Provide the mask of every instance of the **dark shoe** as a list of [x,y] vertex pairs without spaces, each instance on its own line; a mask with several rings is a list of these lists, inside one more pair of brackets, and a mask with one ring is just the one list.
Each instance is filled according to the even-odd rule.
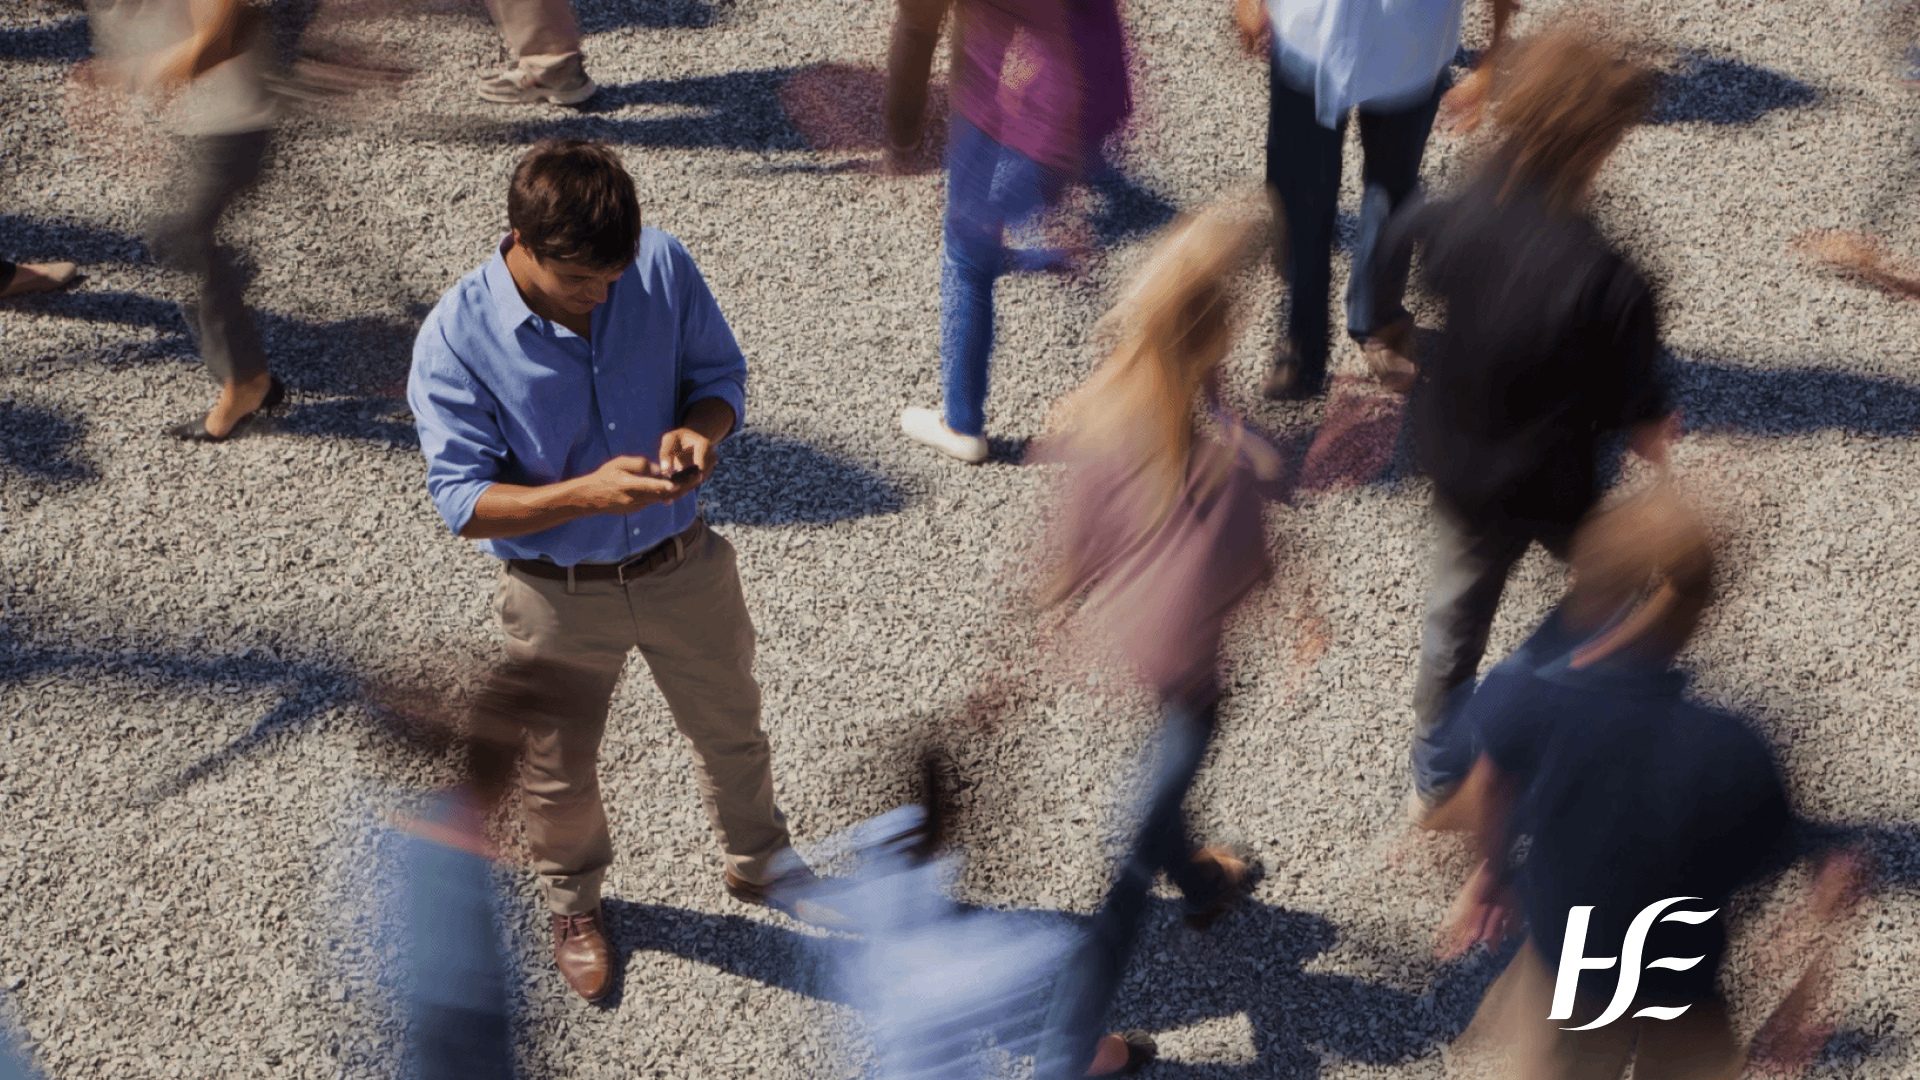
[[1324,368],[1315,376],[1306,377],[1297,347],[1290,346],[1278,357],[1263,386],[1263,395],[1270,400],[1308,400],[1323,393],[1326,387],[1327,380]]
[[1215,899],[1205,907],[1185,914],[1185,923],[1194,930],[1205,931],[1248,895],[1253,875],[1251,867],[1223,846],[1207,846],[1194,853],[1193,862],[1199,870],[1216,888]]
[[242,416],[225,435],[216,436],[207,430],[204,416],[184,421],[165,429],[163,433],[179,440],[189,442],[218,443],[227,441],[239,435],[251,425],[260,413],[272,411],[285,401],[285,386],[277,376],[272,376],[269,389],[258,408]]
[[770,907],[802,922],[825,929],[846,930],[856,929],[849,918],[823,901],[825,885],[808,866],[801,864],[766,883],[758,884],[746,881],[730,870],[723,871],[724,888],[735,899],[745,903]]
[[600,910],[582,914],[551,916],[556,966],[571,989],[589,1002],[596,1002],[606,996],[612,986],[612,951],[602,928]]
[[1115,1071],[1096,1075],[1108,1076],[1136,1075],[1157,1058],[1158,1052],[1157,1042],[1149,1033],[1139,1030],[1130,1030],[1117,1035],[1127,1044],[1128,1056],[1125,1064]]

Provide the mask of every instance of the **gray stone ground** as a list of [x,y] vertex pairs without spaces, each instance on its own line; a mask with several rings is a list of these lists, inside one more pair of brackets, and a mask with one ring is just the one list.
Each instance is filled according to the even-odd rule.
[[[1042,642],[1015,600],[1046,478],[1017,460],[1053,401],[1091,368],[1090,329],[1158,221],[1259,179],[1266,74],[1235,51],[1223,1],[1129,3],[1140,118],[1116,154],[1132,189],[1080,197],[1110,242],[1083,277],[1008,280],[990,417],[999,460],[974,470],[931,458],[896,433],[900,406],[935,403],[939,176],[873,176],[871,101],[892,7],[883,0],[580,0],[592,72],[608,89],[587,112],[501,109],[472,99],[471,78],[500,57],[497,38],[472,0],[415,8],[276,9],[419,69],[391,100],[331,101],[286,123],[265,182],[231,213],[225,236],[252,270],[250,297],[294,401],[272,433],[219,447],[181,448],[155,432],[203,408],[211,393],[175,305],[188,283],[150,266],[136,237],[164,187],[165,141],[118,125],[70,80],[89,48],[84,13],[70,0],[10,0],[0,12],[0,252],[88,264],[82,290],[0,306],[0,919],[0,989],[50,1077],[372,1077],[394,1071],[380,979],[380,816],[448,775],[388,736],[361,691],[374,678],[454,687],[492,650],[489,560],[447,535],[429,506],[401,388],[417,318],[504,230],[503,179],[523,143],[542,134],[586,134],[616,142],[639,181],[649,220],[680,235],[697,257],[752,361],[750,421],[704,501],[741,553],[781,797],[803,842],[898,804],[916,732],[937,728],[966,774],[967,894],[997,905],[1090,911],[1104,887],[1121,775],[1152,727],[1147,703]],[[1920,752],[1915,477],[1920,458],[1919,308],[1810,271],[1787,246],[1809,227],[1868,227],[1920,253],[1920,220],[1909,201],[1920,100],[1900,83],[1894,12],[1868,4],[1641,1],[1619,17],[1675,50],[1660,121],[1631,135],[1599,191],[1600,218],[1664,280],[1665,335],[1690,428],[1677,465],[1726,534],[1727,587],[1690,658],[1703,699],[1750,711],[1780,746],[1803,814],[1860,828],[1880,849],[1885,879],[1842,966],[1818,1076],[1901,1078],[1920,1070]],[[1162,1032],[1161,1076],[1435,1077],[1496,963],[1432,961],[1431,936],[1466,863],[1459,847],[1411,836],[1400,818],[1410,690],[1430,534],[1424,485],[1395,448],[1390,415],[1270,522],[1287,574],[1241,620],[1222,738],[1194,798],[1199,826],[1250,849],[1269,870],[1252,905],[1203,939],[1158,907],[1116,1022]],[[603,771],[620,856],[608,884],[625,981],[610,1009],[572,1000],[551,970],[529,875],[506,869],[528,1076],[811,1077],[847,1074],[841,1009],[812,995],[797,925],[726,898],[683,748],[643,672],[621,689]],[[1304,447],[1329,407],[1266,405],[1254,393],[1277,336],[1275,279],[1250,275],[1247,335],[1231,360],[1231,394],[1259,425]],[[1553,601],[1560,575],[1538,556],[1511,583],[1493,649],[1509,648]],[[1760,970],[1750,934],[1731,960],[1738,1023],[1750,1031],[1787,978]],[[989,728],[949,722],[995,672],[1024,687]],[[1438,186],[1461,175],[1471,148],[1436,137],[1427,171]],[[1521,25],[1565,6],[1540,0]]]

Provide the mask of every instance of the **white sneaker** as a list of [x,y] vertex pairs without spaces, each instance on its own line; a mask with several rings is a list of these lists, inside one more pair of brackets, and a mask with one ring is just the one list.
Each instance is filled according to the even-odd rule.
[[531,72],[517,67],[508,69],[482,79],[479,84],[479,96],[487,101],[505,104],[534,104],[544,102],[559,105],[574,105],[585,101],[597,92],[598,86],[581,71],[578,80],[562,87],[550,87],[538,83]]
[[987,459],[988,445],[985,437],[960,435],[948,428],[940,414],[932,409],[911,407],[903,410],[901,416],[901,429],[911,438],[969,464],[977,464]]

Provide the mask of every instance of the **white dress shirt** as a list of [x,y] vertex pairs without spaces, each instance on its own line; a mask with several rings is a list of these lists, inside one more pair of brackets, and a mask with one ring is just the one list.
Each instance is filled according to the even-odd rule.
[[1457,51],[1464,0],[1267,0],[1278,72],[1299,91],[1315,96],[1317,122],[1332,129],[1348,109],[1357,105],[1376,111],[1392,111],[1411,106],[1428,94]]

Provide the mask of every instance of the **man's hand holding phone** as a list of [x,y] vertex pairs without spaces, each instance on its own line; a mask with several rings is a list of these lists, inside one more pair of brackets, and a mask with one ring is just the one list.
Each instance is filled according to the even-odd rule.
[[708,478],[717,460],[712,441],[705,435],[688,426],[667,431],[662,437],[658,461],[658,474],[685,491],[697,486]]
[[651,505],[673,502],[689,490],[687,486],[661,474],[661,467],[643,456],[623,455],[612,459],[582,479],[582,502],[596,513],[630,513]]

